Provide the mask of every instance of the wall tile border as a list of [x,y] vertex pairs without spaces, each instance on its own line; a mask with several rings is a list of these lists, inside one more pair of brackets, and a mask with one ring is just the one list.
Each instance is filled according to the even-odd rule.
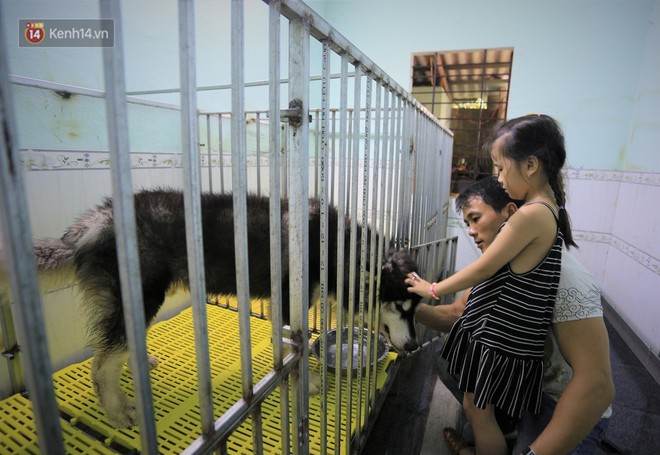
[[595,232],[574,230],[573,234],[576,240],[594,243],[603,243],[615,248],[641,265],[654,272],[656,275],[660,275],[660,260],[657,259],[647,254],[638,248],[611,234]]
[[569,168],[563,172],[565,177],[570,180],[587,180],[610,181],[643,185],[656,186],[660,186],[660,173],[650,172],[608,171],[610,170],[577,169]]
[[[110,170],[110,151],[63,150],[45,149],[20,149],[19,153],[21,162],[27,171],[54,171],[77,170]],[[160,169],[179,168],[183,167],[182,154],[169,152],[136,152],[131,154],[131,169]],[[216,151],[210,159],[211,167],[231,167],[231,153],[225,152],[221,159]],[[200,155],[201,167],[209,167],[209,155],[202,152]],[[252,168],[257,166],[257,157],[253,155],[247,157],[247,165]],[[262,166],[268,165],[268,154],[262,153],[259,160]]]
[[[579,169],[569,168],[564,173],[566,179],[571,180],[586,180],[618,182],[637,185],[652,186],[660,186],[660,173],[650,172],[611,171],[607,170]],[[660,260],[649,255],[643,251],[620,238],[614,235],[607,233],[584,231],[574,231],[574,235],[576,239],[588,242],[603,243],[615,248],[641,265],[652,271],[657,275],[660,275]]]

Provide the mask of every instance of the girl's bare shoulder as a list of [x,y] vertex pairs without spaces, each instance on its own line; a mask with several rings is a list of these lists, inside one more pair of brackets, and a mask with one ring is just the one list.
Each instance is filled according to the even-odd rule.
[[509,219],[507,223],[511,228],[517,231],[522,230],[540,233],[546,230],[552,230],[556,228],[555,216],[556,208],[551,206],[553,211],[546,205],[538,203],[528,203],[520,207]]
[[558,211],[556,204],[549,204],[534,202],[524,204],[512,215],[510,219],[518,218],[519,220],[533,221],[537,220],[541,222],[545,222],[549,219],[551,220],[555,218]]

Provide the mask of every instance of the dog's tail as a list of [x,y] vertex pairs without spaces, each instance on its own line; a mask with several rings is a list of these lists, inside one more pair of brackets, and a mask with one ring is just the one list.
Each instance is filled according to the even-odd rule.
[[45,238],[34,241],[34,250],[35,260],[39,274],[39,282],[42,292],[50,291],[72,283],[75,279],[74,263],[75,249],[73,245],[68,243],[62,239],[50,238]]
[[[49,238],[34,241],[34,253],[37,269],[39,273],[39,283],[43,291],[51,290],[69,282],[73,281],[74,271],[74,247],[61,239]],[[0,287],[6,291],[9,285],[7,265],[2,245],[0,243]]]
[[73,266],[74,254],[74,247],[61,239],[49,238],[36,240],[34,243],[34,251],[37,267],[39,271],[52,271]]
[[[36,240],[33,244],[36,264],[39,271],[51,271],[62,268],[72,266],[74,258],[74,248],[61,239],[49,238]],[[6,263],[2,242],[0,242],[0,263],[5,269]]]

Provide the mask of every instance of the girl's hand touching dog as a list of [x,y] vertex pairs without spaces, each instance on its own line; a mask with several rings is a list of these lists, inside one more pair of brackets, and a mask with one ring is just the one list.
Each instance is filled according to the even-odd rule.
[[426,298],[438,300],[439,298],[434,292],[435,283],[431,283],[423,279],[416,273],[412,272],[413,273],[408,274],[405,282],[408,286],[408,292],[416,294],[424,298]]

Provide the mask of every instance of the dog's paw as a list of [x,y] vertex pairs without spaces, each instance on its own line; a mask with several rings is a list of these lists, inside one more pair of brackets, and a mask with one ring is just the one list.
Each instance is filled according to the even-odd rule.
[[159,358],[151,354],[148,354],[148,362],[151,370],[152,369],[156,369],[159,365]]
[[138,417],[135,405],[129,400],[126,398],[121,400],[121,402],[111,406],[106,406],[107,415],[113,426],[117,428],[129,428],[138,424]]
[[321,378],[320,374],[314,372],[310,372],[309,381],[309,395],[311,396],[319,394],[321,390]]
[[130,406],[126,408],[118,415],[109,416],[110,420],[116,428],[130,428],[138,424],[138,420],[137,411],[134,406]]

